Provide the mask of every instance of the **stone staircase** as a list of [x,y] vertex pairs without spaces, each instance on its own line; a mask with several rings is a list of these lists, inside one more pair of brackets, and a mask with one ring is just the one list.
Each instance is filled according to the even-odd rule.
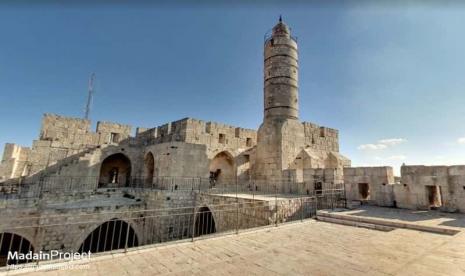
[[90,159],[96,151],[101,149],[101,146],[97,146],[95,147],[89,148],[82,151],[77,154],[75,154],[60,160],[56,163],[46,168],[38,173],[43,177],[49,177],[58,176],[62,175],[65,170],[69,167],[77,164],[84,161],[89,161]]
[[358,227],[366,228],[375,230],[386,231],[391,231],[397,229],[407,229],[438,234],[449,235],[454,235],[460,232],[459,230],[443,227],[424,225],[416,223],[392,220],[352,215],[345,214],[339,210],[331,211],[333,210],[321,210],[317,212],[316,219],[320,221],[339,224]]

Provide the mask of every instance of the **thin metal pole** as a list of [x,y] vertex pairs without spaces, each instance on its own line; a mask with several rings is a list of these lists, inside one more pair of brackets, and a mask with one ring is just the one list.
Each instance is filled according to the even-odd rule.
[[105,231],[104,246],[103,251],[106,251],[107,246],[106,248],[108,237],[108,232],[110,225],[111,221],[106,223],[107,226]]
[[126,236],[125,245],[124,252],[127,252],[128,244],[129,232],[130,228],[129,224],[130,220],[128,216],[127,229]]
[[[40,252],[42,245],[43,239],[42,241],[43,237],[42,233],[43,231],[40,225],[40,218],[38,222],[39,223],[38,228],[38,249],[37,247],[36,251]],[[36,264],[38,267],[40,260],[40,258],[37,258]]]
[[[11,233],[10,236],[10,238],[11,236],[8,250],[7,255],[8,253],[8,252],[12,252],[11,248],[12,246],[15,235],[16,234]],[[7,266],[10,262],[10,259],[9,261],[7,257]]]
[[113,250],[114,239],[115,237],[116,225],[117,221],[115,220],[111,221],[110,220],[110,225],[112,221],[113,222],[112,237],[110,246],[110,250]]
[[275,188],[275,213],[276,211],[275,220],[275,227],[279,226],[278,225],[278,210],[277,195],[277,187],[276,183],[274,184]]
[[255,199],[255,193],[256,185],[254,180],[252,183],[252,188],[253,202]]
[[[93,241],[94,233],[96,231],[92,231],[90,240],[89,245],[89,251],[91,250]],[[85,244],[83,244],[82,248],[81,253],[84,252],[85,252]]]
[[[196,212],[196,208],[197,194],[194,194],[193,206],[192,223],[192,229],[191,238],[191,242],[194,242],[195,228]],[[200,188],[200,185],[199,186]]]
[[301,221],[303,221],[304,213],[304,208],[302,194],[300,198],[301,204]]

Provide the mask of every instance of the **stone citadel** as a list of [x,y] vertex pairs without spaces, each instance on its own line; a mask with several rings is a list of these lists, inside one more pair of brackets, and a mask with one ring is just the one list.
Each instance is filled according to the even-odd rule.
[[[264,43],[264,108],[263,121],[258,130],[248,129],[213,122],[187,118],[152,128],[137,128],[135,136],[131,136],[132,126],[109,122],[98,122],[95,131],[90,130],[91,121],[50,114],[44,114],[39,136],[30,148],[6,143],[0,166],[0,178],[2,197],[0,227],[1,237],[15,242],[15,237],[22,236],[32,248],[72,250],[89,249],[96,251],[107,251],[106,244],[101,248],[91,241],[96,230],[110,229],[129,234],[132,246],[200,235],[194,228],[207,221],[211,228],[204,231],[218,232],[236,227],[266,225],[271,217],[284,221],[293,216],[295,211],[302,207],[302,200],[281,207],[287,211],[277,214],[277,207],[263,200],[260,213],[243,210],[240,221],[217,204],[250,204],[248,197],[234,198],[201,191],[233,191],[312,196],[326,190],[344,187],[343,199],[348,205],[365,204],[413,209],[438,209],[451,212],[465,212],[465,166],[402,166],[400,181],[395,181],[392,167],[351,167],[351,161],[339,152],[339,135],[338,130],[299,120],[298,46],[287,25],[280,19]],[[206,215],[199,220],[191,215],[208,208]],[[79,225],[75,218],[92,218]],[[153,210],[169,210],[161,215],[155,214]],[[43,227],[54,223],[61,226]],[[27,222],[14,218],[29,218]],[[120,243],[113,248],[121,248]]]

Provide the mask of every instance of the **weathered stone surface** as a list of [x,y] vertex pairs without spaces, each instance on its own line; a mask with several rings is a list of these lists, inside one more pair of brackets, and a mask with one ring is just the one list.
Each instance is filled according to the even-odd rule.
[[[91,260],[88,269],[75,270],[73,274],[80,275],[94,274],[99,275],[117,274],[134,275],[154,274],[162,275],[317,275],[463,275],[465,271],[465,237],[464,233],[451,236],[432,234],[400,229],[389,232],[385,232],[321,222],[309,221],[302,223],[293,224],[222,237],[140,250],[122,254],[98,257]],[[44,271],[44,275],[69,275],[69,270]]]

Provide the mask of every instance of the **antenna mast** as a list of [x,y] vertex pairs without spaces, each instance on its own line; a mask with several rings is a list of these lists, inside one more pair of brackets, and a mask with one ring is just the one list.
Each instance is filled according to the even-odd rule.
[[89,80],[88,89],[88,95],[87,102],[85,110],[85,119],[88,120],[89,118],[91,104],[94,91],[94,85],[95,73],[92,73]]

